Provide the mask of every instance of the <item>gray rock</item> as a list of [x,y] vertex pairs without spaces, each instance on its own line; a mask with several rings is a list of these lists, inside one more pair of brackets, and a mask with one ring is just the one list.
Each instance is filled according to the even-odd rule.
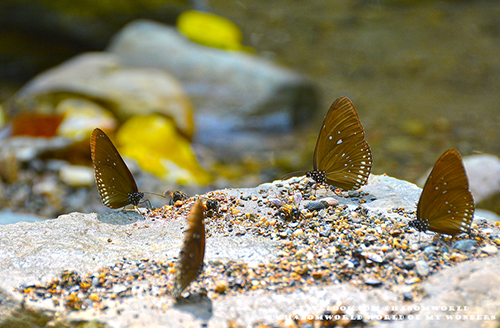
[[453,248],[463,252],[468,252],[474,250],[477,246],[478,244],[476,240],[464,239],[465,240],[460,240],[454,243],[453,244],[452,246]]
[[426,261],[424,260],[420,260],[416,262],[416,270],[419,276],[424,277],[428,276],[430,272],[430,269]]
[[192,136],[194,129],[190,102],[184,93],[181,85],[174,77],[161,70],[149,68],[130,68],[123,66],[119,57],[113,54],[100,52],[82,54],[67,61],[60,65],[40,74],[25,85],[10,99],[8,107],[13,107],[17,110],[29,111],[34,108],[46,112],[53,112],[60,101],[66,98],[79,98],[93,101],[104,106],[123,121],[133,115],[146,115],[152,113],[159,113],[173,118],[180,131],[184,132],[188,136]]
[[[117,262],[130,261],[134,266],[139,260],[143,264],[150,259],[160,261],[177,257],[183,241],[184,217],[174,217],[167,220],[146,220],[135,212],[110,212],[102,215],[73,213],[61,216],[57,219],[36,223],[19,223],[0,227],[0,322],[4,321],[9,310],[19,310],[22,295],[12,290],[22,284],[29,285],[46,282],[57,276],[66,268],[81,273],[95,273],[99,268],[107,266],[115,267]],[[154,290],[139,297],[126,297],[106,300],[107,311],[97,313],[92,309],[59,313],[59,317],[75,322],[97,320],[110,326],[199,326],[206,321],[209,327],[227,326],[228,320],[236,320],[245,326],[250,326],[258,320],[265,322],[276,322],[278,317],[292,314],[290,309],[299,309],[300,314],[310,314],[348,299],[351,307],[383,307],[387,305],[401,305],[401,295],[396,291],[382,288],[375,291],[359,289],[348,283],[339,283],[313,286],[287,293],[271,288],[263,293],[253,292],[236,295],[227,295],[190,305],[190,312],[181,306],[174,306],[173,300],[167,295],[157,297],[158,291]],[[500,280],[497,275],[500,265],[497,258],[489,258],[478,261],[461,263],[437,273],[441,278],[436,281],[432,275],[426,285],[426,294],[439,304],[482,305],[485,312],[492,310],[499,293]],[[259,264],[275,260],[282,251],[280,239],[257,237],[250,233],[241,236],[227,235],[211,230],[207,239],[205,262],[210,263],[229,261],[240,261],[257,268]],[[377,196],[377,200],[365,206],[368,211],[385,213],[398,204],[414,204],[419,194],[412,184],[384,176],[372,176],[365,188]],[[51,313],[61,310],[50,301],[34,302],[27,297],[23,309],[39,309]],[[256,188],[220,190],[227,198],[258,194],[263,185]],[[245,211],[258,210],[256,202],[244,196]],[[372,286],[384,284],[383,280],[365,276],[361,281]],[[352,211],[359,205],[349,198],[342,202]],[[268,183],[265,193],[272,194],[277,187]],[[148,288],[146,280],[144,285],[139,284],[129,285],[132,289]],[[116,286],[117,293],[128,293],[129,289]],[[381,308],[370,313],[381,316],[385,311]],[[401,198],[394,190],[407,190]],[[434,304],[424,298],[419,304]],[[92,284],[99,284],[98,280],[92,278]],[[77,284],[75,290],[76,296],[80,291]]]
[[266,147],[270,143],[254,141],[263,132],[289,130],[293,125],[302,124],[310,120],[317,108],[317,95],[314,87],[298,74],[269,62],[257,56],[236,52],[230,52],[193,43],[180,34],[177,29],[155,22],[144,20],[137,20],[125,26],[112,40],[107,50],[123,59],[126,64],[133,67],[149,67],[166,71],[178,78],[196,107],[196,121],[198,141],[207,145],[217,145],[229,149],[239,150],[244,145],[246,150],[258,147]]
[[305,208],[309,210],[310,211],[318,210],[318,211],[323,209],[327,207],[324,202],[318,201],[310,201],[305,204]]

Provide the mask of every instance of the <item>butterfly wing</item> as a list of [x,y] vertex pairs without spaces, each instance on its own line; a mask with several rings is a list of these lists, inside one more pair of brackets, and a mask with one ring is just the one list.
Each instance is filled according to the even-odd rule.
[[360,122],[354,106],[347,97],[341,97],[336,100],[330,108],[324,120],[317,142],[313,159],[313,164],[314,170],[324,170],[326,175],[326,182],[331,185],[341,188],[345,190],[358,189],[366,183],[371,171],[372,161],[371,149],[365,139],[364,130]]
[[176,299],[180,296],[182,292],[190,283],[196,279],[201,272],[203,267],[203,262],[205,250],[205,227],[203,222],[204,218],[202,201],[198,200],[192,208],[188,220],[188,227],[183,247],[180,254],[180,261],[177,268],[172,294]]
[[472,195],[470,192],[467,178],[460,154],[455,150],[447,150],[436,163],[429,176],[424,186],[417,208],[417,220],[419,220],[421,226],[427,227],[428,230],[453,236],[463,232],[469,232],[474,212],[474,203]]
[[107,135],[101,129],[95,128],[90,138],[91,151],[91,155],[94,166],[94,173],[97,187],[103,203],[106,206],[114,209],[123,207],[129,204],[137,205],[142,198],[142,194],[138,192],[137,185],[131,173],[115,147]]

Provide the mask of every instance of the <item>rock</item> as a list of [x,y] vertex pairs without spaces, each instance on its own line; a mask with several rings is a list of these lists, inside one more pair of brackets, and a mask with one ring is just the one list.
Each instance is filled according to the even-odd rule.
[[416,270],[419,276],[424,277],[428,276],[430,272],[429,266],[425,260],[420,260],[416,262]]
[[480,250],[485,253],[491,255],[496,254],[498,252],[498,248],[496,246],[492,245],[486,245],[488,246],[481,247]]
[[405,291],[407,292],[403,292],[403,297],[405,301],[412,301],[414,297],[413,296],[411,293],[412,292]]
[[318,201],[309,201],[311,202],[307,202],[304,207],[308,210],[311,211],[317,210],[318,211],[322,209],[326,208],[326,206],[324,202]]
[[112,113],[93,101],[75,98],[66,98],[59,103],[55,109],[56,113],[64,115],[64,118],[57,130],[57,135],[68,138],[75,141],[87,141],[95,127],[98,127],[105,131],[114,131],[117,126],[116,120]]
[[412,260],[403,260],[402,264],[402,268],[408,269],[409,270],[414,268],[415,266],[415,262]]
[[496,194],[500,194],[500,159],[496,156],[488,154],[481,154],[479,155],[467,156],[462,159],[466,170],[469,181],[470,189],[473,195],[475,203],[479,203],[491,197]]
[[[175,327],[196,326],[221,327],[236,319],[244,326],[253,326],[257,321],[275,323],[277,318],[291,315],[291,309],[302,309],[306,313],[321,313],[326,308],[348,299],[349,305],[359,309],[368,306],[372,308],[370,315],[383,315],[383,306],[400,304],[402,297],[409,303],[411,299],[403,295],[395,288],[376,288],[391,285],[393,281],[377,275],[379,269],[393,266],[396,259],[388,255],[382,265],[380,256],[372,259],[371,263],[343,259],[348,254],[350,241],[321,242],[308,230],[315,227],[313,223],[304,229],[304,239],[289,239],[293,231],[288,229],[284,230],[284,239],[263,237],[270,232],[268,209],[253,199],[276,194],[277,185],[270,184],[254,188],[230,189],[211,191],[200,198],[216,196],[230,207],[224,216],[205,219],[207,230],[205,261],[205,276],[189,288],[194,292],[177,303],[169,296],[169,284],[156,284],[156,278],[173,276],[176,268],[172,259],[177,259],[184,240],[185,220],[192,202],[188,199],[179,207],[170,207],[166,216],[144,217],[134,212],[111,212],[99,215],[75,213],[60,216],[58,219],[35,223],[22,223],[0,226],[0,264],[0,322],[4,322],[11,312],[27,308],[33,313],[45,313],[53,319],[57,310],[57,319],[80,323],[92,320],[110,326],[170,326]],[[430,275],[423,282],[430,288],[425,294],[445,303],[458,300],[467,306],[475,306],[475,314],[483,306],[496,303],[499,295],[498,258],[493,257],[455,264],[452,268],[443,265],[437,287],[427,284],[436,274]],[[378,197],[375,201],[363,205],[368,213],[388,213],[376,217],[380,220],[392,219],[389,209],[415,203],[420,193],[411,184],[385,176],[373,176],[365,187]],[[65,283],[68,291],[73,291],[71,303],[78,308],[72,311],[63,311],[65,304],[56,305],[56,296],[45,300],[35,300],[36,293],[24,295],[13,289],[22,286],[35,289],[57,278]],[[272,283],[274,275],[259,277],[266,266],[281,273],[290,273],[298,287],[284,293]],[[262,235],[253,232],[242,235],[228,233],[224,226],[229,221],[234,221],[234,227],[253,222],[256,228],[262,228]],[[419,291],[422,278],[402,275],[405,279],[404,292]],[[248,213],[256,213],[261,209],[260,218],[241,220],[241,213],[231,217],[232,203]],[[342,281],[351,271],[366,264],[367,274],[349,281]],[[348,198],[341,200],[347,214],[359,207],[357,200]],[[98,287],[114,293],[111,298],[94,291],[84,300],[85,288]],[[373,246],[360,245],[360,251],[378,255],[383,254],[375,242]],[[356,231],[346,218],[343,233],[348,238]],[[238,277],[238,267],[232,267],[231,271],[224,269],[230,263],[239,263],[246,271]],[[426,298],[414,297],[412,305],[433,304]],[[412,232],[404,235],[404,240],[416,243],[417,237]],[[341,264],[344,269],[333,271],[333,265]],[[85,282],[78,280],[85,274],[91,275]],[[393,190],[407,190],[402,197]],[[233,293],[239,287],[250,292]],[[462,280],[468,280],[473,286],[462,285]],[[229,276],[227,285],[223,282],[215,283]],[[295,253],[293,246],[302,243]],[[215,289],[226,292],[215,295]],[[489,227],[497,233],[497,229],[489,223]],[[465,266],[471,266],[463,272],[459,270]],[[375,226],[369,235],[376,235]],[[50,293],[46,288],[40,295]],[[151,275],[144,275],[148,267]],[[374,327],[384,323],[375,321]],[[128,277],[122,276],[125,272],[131,273]],[[485,308],[489,311],[493,305]]]
[[337,206],[339,204],[338,200],[332,197],[326,197],[319,200],[323,204],[328,207]]
[[476,240],[464,239],[465,240],[460,240],[454,243],[453,244],[452,246],[453,248],[463,252],[469,252],[473,250],[477,247],[477,243],[478,244]]
[[196,108],[197,140],[201,143],[234,151],[264,148],[269,146],[262,132],[291,130],[292,125],[304,124],[312,118],[317,108],[317,97],[315,88],[301,76],[289,70],[270,63],[260,57],[238,52],[230,52],[199,45],[190,41],[180,34],[175,28],[147,20],[137,20],[125,26],[112,40],[107,51],[117,55],[130,67],[147,67],[164,70],[180,80]]
[[94,180],[94,172],[92,168],[87,166],[72,165],[66,164],[68,165],[64,165],[60,168],[59,175],[62,181],[68,185],[74,187],[85,186],[89,187],[94,185],[95,181]]
[[144,68],[130,68],[123,66],[118,56],[102,52],[95,52],[82,54],[69,60],[58,66],[42,73],[37,76],[19,90],[8,103],[9,107],[13,107],[18,111],[30,111],[33,107],[42,112],[54,112],[60,101],[67,97],[73,99],[82,99],[103,104],[122,121],[134,115],[144,115],[154,113],[158,113],[172,118],[178,127],[186,136],[191,137],[194,131],[191,103],[184,93],[181,85],[174,77],[158,69]]
[[366,285],[373,286],[377,286],[377,287],[382,285],[383,283],[382,281],[377,279],[369,278],[370,279],[365,279],[364,282]]
[[359,197],[360,194],[359,191],[355,190],[349,190],[348,192],[348,196],[351,197]]

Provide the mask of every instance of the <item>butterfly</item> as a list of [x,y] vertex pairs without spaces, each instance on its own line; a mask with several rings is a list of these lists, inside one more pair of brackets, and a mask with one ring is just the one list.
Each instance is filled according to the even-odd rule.
[[115,209],[130,205],[136,206],[140,203],[144,203],[150,208],[149,200],[144,200],[144,192],[139,192],[134,178],[117,150],[107,135],[101,129],[95,128],[90,138],[91,156],[93,162],[95,179],[98,190],[103,204],[110,208]]
[[[365,139],[364,131],[352,102],[346,97],[339,97],[331,106],[325,118],[318,137],[313,159],[313,170],[305,172],[306,176],[310,178],[319,184],[327,184],[347,190],[358,189],[366,183],[371,172],[372,162],[372,156],[370,148]],[[288,178],[298,173],[305,173],[303,172],[295,172],[290,174],[285,175],[284,179]]]
[[180,260],[177,266],[177,272],[174,281],[174,285],[172,293],[174,298],[178,298],[186,287],[193,281],[195,280],[202,271],[205,249],[205,227],[203,222],[204,218],[204,208],[202,203],[199,199],[192,207],[188,220],[188,228],[186,231],[186,236],[184,241],[184,245],[180,253]]
[[452,149],[445,152],[439,159],[434,166],[425,184],[417,206],[417,219],[410,221],[409,226],[414,228],[419,231],[424,232],[428,230],[443,234],[446,234],[454,236],[464,232],[469,233],[473,218],[474,210],[474,201],[471,193],[469,189],[468,181],[461,157],[458,151]]

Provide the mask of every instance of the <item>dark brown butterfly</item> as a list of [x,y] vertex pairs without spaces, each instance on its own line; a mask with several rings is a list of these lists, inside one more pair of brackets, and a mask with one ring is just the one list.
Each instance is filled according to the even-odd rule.
[[474,209],[474,203],[472,195],[469,189],[468,181],[461,157],[457,151],[452,149],[444,153],[435,164],[424,186],[417,208],[417,219],[409,222],[409,226],[423,232],[428,230],[443,234],[454,235],[465,232],[470,232],[470,227],[473,219]]
[[94,173],[97,187],[103,204],[108,207],[114,209],[120,208],[130,204],[136,206],[140,203],[145,203],[150,208],[149,200],[144,200],[144,193],[139,192],[135,181],[131,173],[115,147],[107,135],[97,127],[93,132],[90,139],[91,155],[94,166]]
[[188,220],[188,227],[183,247],[180,253],[180,260],[177,266],[177,272],[175,278],[172,294],[174,298],[178,298],[186,287],[193,281],[195,280],[202,271],[205,249],[205,227],[203,222],[204,218],[204,208],[202,203],[199,199],[192,207]]
[[[331,106],[325,118],[317,140],[316,146],[313,159],[313,170],[306,172],[306,176],[312,179],[319,184],[327,184],[347,190],[358,189],[366,183],[371,171],[372,161],[372,156],[370,148],[368,144],[365,140],[364,130],[361,124],[356,111],[350,100],[346,97],[339,97]],[[296,172],[284,176],[285,179],[300,172]]]

